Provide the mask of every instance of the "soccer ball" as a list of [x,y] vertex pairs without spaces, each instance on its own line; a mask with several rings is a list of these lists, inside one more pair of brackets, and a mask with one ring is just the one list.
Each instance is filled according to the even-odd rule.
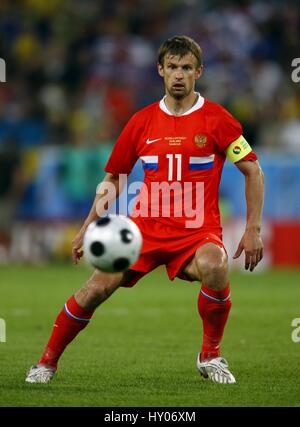
[[103,217],[93,222],[88,226],[84,236],[83,246],[84,254],[88,262],[96,268],[102,271],[112,273],[124,271],[137,261],[139,256],[142,244],[142,235],[137,225],[130,219],[124,216],[114,215],[108,215],[107,217]]

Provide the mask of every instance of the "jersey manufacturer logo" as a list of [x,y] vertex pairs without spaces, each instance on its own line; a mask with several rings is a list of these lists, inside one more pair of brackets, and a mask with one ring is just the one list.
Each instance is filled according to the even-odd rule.
[[195,143],[198,148],[203,148],[205,146],[206,142],[207,139],[205,135],[197,134],[199,135],[196,135],[194,139]]
[[152,139],[152,140],[148,138],[146,141],[146,144],[150,144],[158,141],[162,139],[163,138]]

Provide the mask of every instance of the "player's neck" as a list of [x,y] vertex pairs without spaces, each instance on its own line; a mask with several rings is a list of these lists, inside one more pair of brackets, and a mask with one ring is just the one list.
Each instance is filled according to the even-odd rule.
[[180,100],[174,99],[168,92],[164,99],[164,102],[166,106],[170,113],[176,116],[179,116],[183,114],[194,106],[197,102],[199,98],[199,93],[193,91],[186,97]]

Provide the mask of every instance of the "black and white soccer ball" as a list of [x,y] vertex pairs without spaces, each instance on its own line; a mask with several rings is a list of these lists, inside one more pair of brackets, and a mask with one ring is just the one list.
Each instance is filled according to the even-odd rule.
[[140,254],[142,243],[142,235],[137,225],[132,220],[127,217],[119,215],[108,215],[107,217],[103,217],[89,224],[84,236],[83,247],[85,258],[90,264],[101,271],[113,273],[124,271],[136,262]]

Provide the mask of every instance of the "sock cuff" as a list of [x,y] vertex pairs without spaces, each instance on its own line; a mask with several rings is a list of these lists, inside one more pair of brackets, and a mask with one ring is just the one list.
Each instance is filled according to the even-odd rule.
[[76,320],[83,322],[89,322],[94,312],[94,310],[88,310],[81,307],[76,301],[74,295],[65,303],[64,308],[64,310],[68,316]]
[[230,284],[229,281],[225,289],[219,290],[215,290],[210,288],[204,284],[202,286],[200,292],[200,294],[209,299],[216,302],[225,302],[229,300],[230,298]]

